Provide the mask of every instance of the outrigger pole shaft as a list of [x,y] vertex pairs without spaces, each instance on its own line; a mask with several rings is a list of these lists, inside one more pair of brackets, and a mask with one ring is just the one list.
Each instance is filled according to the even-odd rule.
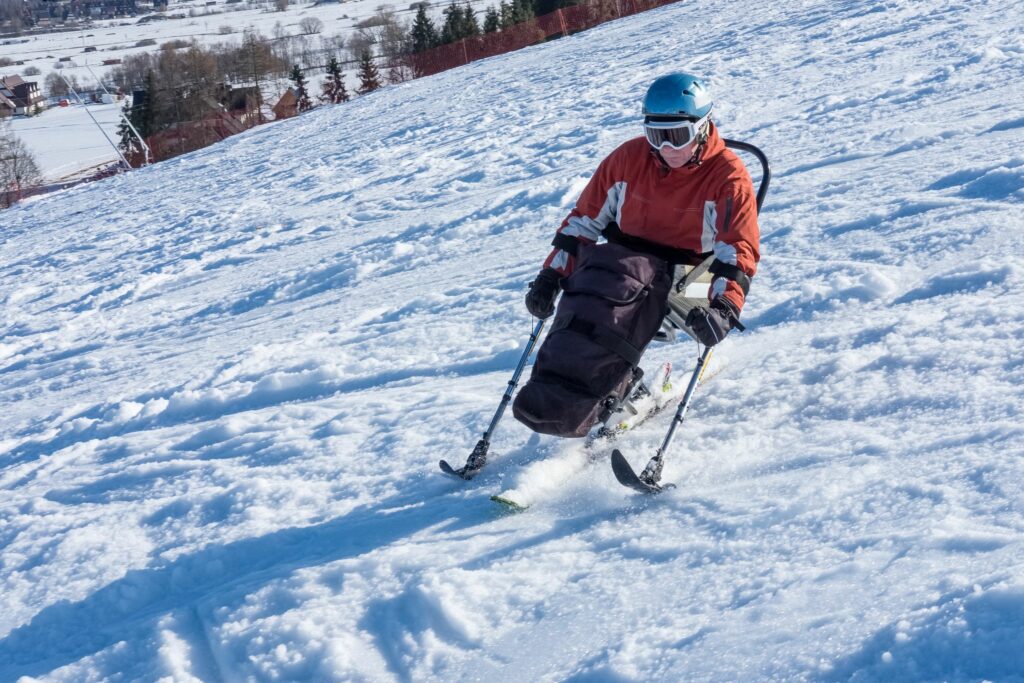
[[698,383],[710,358],[713,351],[712,347],[705,347],[703,352],[699,358],[697,365],[691,377],[689,384],[661,446],[645,467],[639,477],[644,483],[653,486],[657,486],[660,480],[664,462],[664,454],[668,449],[674,437],[678,426],[682,424]]
[[546,323],[546,319],[540,319],[535,325],[525,349],[511,378],[496,412],[493,417],[489,426],[473,450],[464,467],[457,470],[444,460],[439,463],[442,471],[468,480],[473,478],[485,464],[492,434],[500,421],[514,393],[524,369]]

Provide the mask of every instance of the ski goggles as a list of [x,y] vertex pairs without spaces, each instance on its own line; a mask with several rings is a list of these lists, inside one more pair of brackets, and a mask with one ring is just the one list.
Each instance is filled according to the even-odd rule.
[[693,142],[704,128],[709,120],[710,112],[702,118],[696,121],[687,119],[661,120],[645,120],[644,129],[646,137],[651,146],[659,151],[666,145],[676,150],[682,149]]

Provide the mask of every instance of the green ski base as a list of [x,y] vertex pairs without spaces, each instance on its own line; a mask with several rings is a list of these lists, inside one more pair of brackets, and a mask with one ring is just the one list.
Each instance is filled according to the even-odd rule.
[[501,505],[506,511],[513,512],[521,512],[526,511],[529,507],[521,505],[510,499],[497,495],[493,495],[489,499]]

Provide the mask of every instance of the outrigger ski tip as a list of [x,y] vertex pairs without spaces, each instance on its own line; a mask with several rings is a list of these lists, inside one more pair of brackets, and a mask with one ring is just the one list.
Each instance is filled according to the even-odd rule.
[[439,461],[440,470],[449,475],[455,476],[467,481],[472,479],[479,473],[486,463],[489,446],[489,441],[486,435],[476,445],[473,451],[462,468],[456,469],[443,459]]
[[442,459],[439,462],[440,469],[446,474],[457,477],[464,480],[470,480],[476,476],[479,472],[481,468],[472,469],[465,467],[458,469],[453,468],[447,461]]
[[623,454],[617,449],[612,451],[611,462],[612,468],[617,480],[623,485],[645,494],[654,494],[670,488],[675,488],[675,485],[670,483],[665,484],[651,483],[646,482],[637,475]]

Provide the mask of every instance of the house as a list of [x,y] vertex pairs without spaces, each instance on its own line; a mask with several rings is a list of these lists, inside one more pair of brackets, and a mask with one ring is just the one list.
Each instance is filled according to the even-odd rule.
[[255,87],[235,87],[225,83],[218,86],[213,94],[199,94],[199,101],[208,108],[210,115],[203,120],[219,135],[225,137],[239,133],[254,126],[266,122],[260,111],[261,103],[259,90]]
[[261,96],[258,88],[254,86],[240,87],[232,87],[225,84],[219,98],[221,103],[229,114],[247,126],[263,122],[260,112]]
[[43,109],[44,98],[38,87],[38,83],[34,81],[24,81],[19,75],[14,75],[0,78],[0,94],[12,102],[15,106],[15,115],[32,115]]
[[137,9],[135,0],[85,0],[81,2],[82,10],[82,15],[94,18],[106,18],[108,19],[120,16],[136,16]]
[[271,108],[277,120],[291,117],[298,115],[298,101],[294,89],[288,88],[284,93],[278,102]]
[[0,119],[6,118],[14,115],[17,108],[14,102],[9,98],[4,95],[2,90],[0,90]]

